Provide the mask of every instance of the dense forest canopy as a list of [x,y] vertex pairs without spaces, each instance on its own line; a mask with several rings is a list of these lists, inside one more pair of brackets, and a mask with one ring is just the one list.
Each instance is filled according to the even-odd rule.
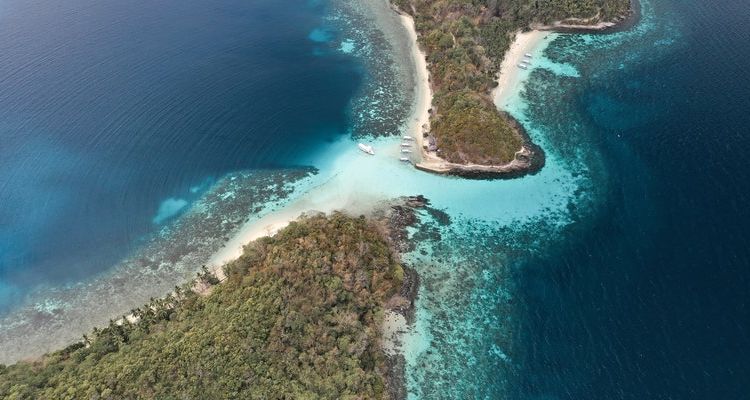
[[[366,219],[335,214],[329,217],[312,216],[293,223],[273,237],[260,239],[246,247],[243,257],[225,267],[228,277],[224,283],[212,287],[208,295],[197,295],[188,284],[165,299],[153,300],[151,304],[133,311],[139,322],[112,323],[104,329],[99,329],[79,343],[34,362],[22,362],[0,369],[0,399],[225,399],[327,398],[346,399],[385,398],[384,355],[380,348],[380,326],[383,316],[383,306],[400,288],[404,272],[380,232]],[[216,283],[215,276],[202,274],[202,283]]]
[[577,18],[576,23],[593,24],[614,19],[628,12],[630,5],[629,0],[393,0],[394,4],[414,17],[420,44],[427,54],[427,61],[434,91],[432,124],[432,133],[436,138],[443,158],[455,163],[503,164],[511,161],[523,143],[520,135],[496,109],[490,96],[504,53],[509,47],[516,31],[527,29],[532,22],[547,24],[554,21]]

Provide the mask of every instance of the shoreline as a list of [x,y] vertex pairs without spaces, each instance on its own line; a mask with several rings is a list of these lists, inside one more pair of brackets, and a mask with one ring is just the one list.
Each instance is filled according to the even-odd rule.
[[[594,24],[587,24],[586,21],[590,19],[599,18],[596,16],[588,19],[576,18],[570,18],[566,20],[555,21],[551,24],[546,24],[534,23],[529,26],[533,30],[547,31],[559,33],[582,34],[595,34],[599,33],[604,34],[612,33],[622,31],[629,29],[637,23],[640,19],[640,2],[637,0],[631,0],[629,9],[612,20],[598,22]],[[575,23],[575,21],[581,21],[581,23]]]
[[79,341],[82,335],[97,327],[105,327],[110,319],[128,314],[133,307],[145,304],[153,297],[165,296],[178,284],[190,282],[206,260],[222,249],[225,237],[233,237],[243,225],[290,203],[309,184],[314,168],[303,167],[291,169],[240,171],[229,173],[218,179],[181,215],[147,237],[122,259],[106,270],[65,286],[41,285],[26,295],[21,304],[0,317],[0,364],[9,364],[21,360],[33,360],[47,352],[52,352]]
[[414,104],[410,120],[406,127],[405,133],[413,137],[417,143],[419,150],[418,154],[420,158],[415,166],[423,163],[426,155],[424,149],[424,133],[429,131],[430,123],[429,119],[433,96],[426,60],[426,55],[418,45],[417,34],[415,26],[415,22],[412,16],[403,12],[394,5],[391,7],[399,16],[400,20],[408,35],[411,58],[414,66],[415,80],[415,93]]
[[[367,208],[374,202],[371,194],[375,191],[369,186],[364,188],[356,187],[366,195],[353,194],[349,192],[351,187],[342,185],[331,177],[317,187],[311,188],[298,199],[280,209],[269,214],[242,227],[239,233],[232,235],[231,240],[226,243],[223,248],[213,255],[212,259],[224,253],[231,260],[237,258],[229,255],[237,251],[238,246],[240,254],[243,245],[258,237],[272,234],[286,225],[291,221],[298,218],[300,214],[314,210],[344,209],[350,212],[358,212]],[[414,76],[419,78],[416,85],[416,96],[412,107],[413,111],[409,118],[402,127],[410,132],[419,130],[424,123],[429,123],[430,101],[432,96],[424,54],[415,65],[418,67],[424,64],[424,68],[418,68]],[[399,170],[415,172],[409,167],[401,163],[392,170]],[[326,191],[320,188],[328,183],[335,192],[320,194]],[[444,183],[449,182],[460,184],[459,180],[443,180],[440,184],[440,191],[444,190]],[[416,32],[414,32],[414,43],[417,55],[422,53],[416,44]],[[379,159],[363,158],[364,162],[374,163]],[[393,143],[394,153],[398,153],[398,142]],[[345,144],[347,150],[351,147],[352,143],[348,140]],[[421,134],[417,134],[415,138],[421,142],[423,138]],[[318,201],[309,199],[309,197],[321,197]],[[355,149],[349,152],[361,156]],[[521,71],[515,70],[517,79]],[[414,193],[429,193],[420,190]],[[421,152],[413,152],[414,157]],[[232,249],[231,244],[239,245]],[[403,21],[403,15],[399,18]],[[348,161],[354,158],[348,157]],[[378,182],[376,179],[370,182]],[[487,187],[481,188],[486,191]],[[392,156],[399,154],[388,154]]]
[[507,103],[513,95],[519,92],[523,83],[526,79],[529,72],[518,67],[518,64],[523,61],[525,53],[529,53],[536,57],[531,58],[532,65],[538,61],[538,54],[543,50],[542,45],[546,48],[544,41],[549,39],[554,32],[538,30],[533,30],[525,32],[517,32],[514,37],[513,41],[505,54],[498,73],[497,86],[492,90],[491,95],[496,106],[500,111],[506,111]]
[[415,168],[422,171],[471,179],[510,179],[538,173],[545,165],[545,154],[542,148],[534,143],[522,125],[504,110],[510,97],[519,92],[528,74],[517,66],[523,59],[524,54],[531,53],[537,57],[546,46],[545,42],[551,34],[562,33],[609,33],[628,29],[637,23],[640,17],[640,3],[636,0],[631,0],[629,9],[612,20],[589,24],[587,22],[598,19],[599,15],[586,19],[567,19],[568,22],[580,21],[580,24],[557,21],[551,25],[531,24],[528,31],[517,31],[510,47],[505,52],[496,81],[497,85],[490,94],[498,111],[521,137],[523,142],[522,147],[516,152],[513,160],[503,165],[460,164],[447,161],[434,152],[428,151],[423,139],[429,131],[429,122],[433,96],[426,61],[426,56],[420,47],[413,17],[392,4],[391,8],[401,17],[401,21],[408,33],[417,82],[415,105],[412,120],[418,124],[407,131],[414,135],[419,147],[419,160],[413,164]]
[[418,146],[420,159],[413,165],[416,169],[427,172],[473,179],[509,179],[536,173],[544,166],[545,158],[543,150],[532,142],[522,125],[505,112],[496,99],[496,93],[514,93],[526,77],[519,77],[517,64],[521,61],[525,53],[534,51],[551,32],[531,31],[531,33],[519,33],[505,55],[496,81],[498,84],[491,94],[497,109],[521,136],[524,144],[516,153],[514,160],[506,164],[500,165],[458,164],[449,162],[426,150],[424,136],[429,130],[429,120],[433,97],[426,60],[426,55],[419,46],[413,17],[393,6],[394,11],[398,13],[410,39],[411,55],[415,68],[416,80],[415,107],[410,121],[415,124],[406,131],[415,138]]

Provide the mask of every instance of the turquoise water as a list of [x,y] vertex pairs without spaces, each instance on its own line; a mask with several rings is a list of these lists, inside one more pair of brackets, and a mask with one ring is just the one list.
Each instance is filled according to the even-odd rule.
[[[311,171],[302,159],[350,133],[350,105],[355,94],[363,91],[364,71],[361,62],[339,50],[344,28],[327,21],[332,12],[327,3],[311,3],[293,7],[267,1],[222,1],[218,3],[77,1],[62,3],[4,0],[0,17],[0,337],[0,363],[28,352],[36,354],[74,340],[86,331],[188,279],[245,222],[277,208],[310,182]],[[243,199],[215,198],[214,194],[225,189],[229,178],[241,176]],[[320,28],[328,31],[328,42],[311,40],[311,34]],[[175,232],[191,233],[176,244]]]
[[[265,1],[194,4],[175,3],[143,4],[92,3],[83,0],[55,8],[45,3],[6,2],[0,20],[0,45],[4,46],[0,86],[0,203],[0,363],[58,348],[93,328],[190,278],[245,225],[264,218],[330,179],[330,169],[323,172],[311,165],[327,166],[330,148],[354,135],[392,135],[398,132],[409,109],[411,92],[402,90],[410,76],[396,67],[394,49],[364,8],[346,3],[312,2],[296,8]],[[383,6],[378,12],[394,17]]]
[[[32,335],[42,325],[76,338],[82,326],[112,317],[108,303],[90,313],[101,293],[120,293],[111,300],[124,311],[191,275],[215,251],[230,250],[230,238],[314,210],[344,209],[361,214],[398,196],[422,194],[431,201],[409,233],[416,248],[403,258],[421,274],[415,322],[403,340],[409,398],[516,398],[520,399],[595,398],[742,398],[748,366],[741,356],[750,346],[741,321],[747,320],[747,212],[744,207],[747,185],[747,84],[742,67],[750,57],[744,21],[750,10],[740,2],[718,6],[651,0],[642,2],[642,20],[630,30],[609,35],[555,35],[534,53],[534,66],[522,91],[508,100],[507,108],[547,152],[547,162],[540,174],[508,181],[472,181],[425,174],[400,161],[398,134],[408,133],[414,81],[404,32],[384,2],[333,2],[294,9],[263,2],[227,3],[210,11],[185,5],[183,20],[163,28],[166,7],[151,24],[179,38],[206,15],[236,23],[205,32],[205,46],[184,53],[202,68],[227,67],[204,77],[206,84],[190,96],[169,86],[155,91],[171,124],[144,117],[155,124],[130,140],[141,145],[116,158],[148,178],[153,194],[129,200],[143,182],[133,178],[121,178],[130,184],[102,203],[142,228],[112,227],[128,241],[103,262],[81,271],[96,272],[101,279],[69,278],[66,270],[48,272],[44,291],[2,323],[3,343],[18,345],[4,360],[24,353],[28,338],[50,346],[48,330]],[[1,283],[9,305],[24,288],[13,275],[26,269],[24,263],[5,261]],[[117,107],[113,135],[124,131],[138,98],[135,94],[126,108]],[[79,123],[107,114],[96,108],[55,128],[66,135]],[[157,165],[143,164],[140,149],[158,149],[171,155]],[[135,277],[153,277],[158,283],[131,297],[126,295]],[[82,191],[82,214],[101,222],[101,214],[83,212],[104,195]],[[4,236],[41,247],[45,236],[31,232]],[[69,168],[62,177],[94,176],[96,184],[113,179],[109,169],[90,176]],[[352,136],[375,145],[375,158],[357,151]],[[23,213],[28,224],[46,229],[47,214]],[[28,94],[13,110],[33,111],[32,103],[44,97]],[[29,165],[43,159],[47,146],[23,146],[36,152]],[[112,6],[117,17],[129,21],[131,9]],[[98,70],[114,68],[102,59],[88,67]],[[207,108],[205,91],[223,102]],[[22,185],[6,178],[2,194]],[[86,165],[76,152],[65,165]],[[41,130],[38,118],[25,117],[29,127]],[[154,85],[137,79],[121,88]],[[74,115],[62,102],[57,117]],[[315,167],[257,170],[274,165]],[[167,167],[174,172],[154,177],[154,172]],[[269,34],[271,24],[289,26]],[[83,322],[70,329],[71,315]],[[709,38],[691,33],[696,30],[712,33]],[[191,114],[185,126],[171,126]],[[164,100],[183,93],[175,104]],[[225,38],[243,32],[236,41]]]
[[[642,20],[632,29],[611,35],[558,35],[546,48],[518,100],[510,103],[510,112],[529,127],[532,135],[551,155],[552,167],[570,172],[553,181],[564,203],[533,214],[522,223],[506,222],[518,210],[484,190],[486,207],[492,207],[501,218],[482,212],[481,218],[465,218],[449,206],[432,204],[447,215],[425,212],[413,236],[419,247],[407,257],[424,279],[418,303],[417,326],[407,344],[408,384],[411,398],[625,399],[666,399],[747,398],[750,339],[747,333],[750,256],[747,230],[750,220],[746,207],[748,188],[748,94],[747,61],[750,57],[747,24],[750,20],[750,7],[743,2],[704,3],[700,2],[642,1]],[[534,185],[535,176],[517,182]]]
[[151,2],[76,1],[65,2],[4,0],[0,14],[0,238],[0,315],[21,302],[38,286],[73,283],[110,268],[173,219],[186,211],[210,186],[228,173],[247,169],[300,166],[299,159],[349,132],[348,105],[364,79],[361,64],[338,50],[341,31],[332,28],[330,42],[313,42],[308,36],[326,23],[326,3],[288,7],[269,1],[223,1],[219,3]]
[[545,74],[530,82],[527,98],[534,120],[549,124],[559,121],[558,111],[574,116],[573,121],[591,136],[587,144],[600,153],[603,178],[592,181],[600,190],[597,211],[560,236],[545,253],[520,262],[516,278],[519,308],[516,320],[518,373],[507,393],[510,398],[738,399],[747,397],[750,366],[745,355],[750,346],[747,330],[749,282],[748,228],[750,221],[746,206],[750,173],[748,169],[748,94],[747,61],[750,57],[747,24],[750,20],[750,8],[746,2],[643,1],[644,19],[634,30],[609,36],[565,36],[547,50],[551,58],[576,65],[583,80],[549,86]]

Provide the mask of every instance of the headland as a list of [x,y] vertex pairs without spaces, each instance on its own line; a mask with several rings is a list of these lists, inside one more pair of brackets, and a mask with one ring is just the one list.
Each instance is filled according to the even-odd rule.
[[[583,29],[602,30],[626,21],[633,14],[629,1],[596,2],[590,6],[591,18],[578,18],[572,10],[560,9],[543,10],[518,20],[507,20],[496,6],[467,6],[461,11],[456,11],[444,2],[437,0],[418,4],[405,0],[394,2],[393,8],[399,13],[412,41],[412,56],[418,68],[417,97],[430,99],[429,104],[418,104],[414,120],[421,122],[417,129],[411,131],[418,141],[421,154],[414,166],[422,171],[472,178],[513,178],[538,172],[544,165],[545,158],[543,150],[533,142],[522,126],[503,110],[503,93],[510,93],[509,86],[518,85],[519,69],[524,71],[531,67],[525,56],[537,52],[551,31],[567,29],[574,21]],[[508,31],[508,26],[516,26],[516,32]]]

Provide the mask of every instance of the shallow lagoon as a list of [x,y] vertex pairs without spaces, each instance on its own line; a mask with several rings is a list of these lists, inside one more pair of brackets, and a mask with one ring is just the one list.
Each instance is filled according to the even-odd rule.
[[[662,239],[679,233],[671,228],[676,219],[689,220],[690,205],[682,209],[652,202],[653,186],[670,187],[667,180],[654,182],[657,176],[669,176],[670,171],[653,164],[656,155],[648,150],[651,139],[679,141],[679,136],[659,135],[666,123],[659,117],[664,99],[650,91],[647,105],[639,102],[643,87],[669,81],[649,62],[668,60],[671,54],[685,55],[680,44],[685,31],[674,4],[642,1],[643,20],[632,30],[611,35],[556,35],[534,54],[536,68],[523,74],[528,81],[504,106],[527,126],[534,140],[547,150],[547,164],[539,174],[511,181],[474,181],[424,174],[399,161],[399,140],[385,137],[367,139],[377,149],[375,158],[359,152],[349,135],[329,135],[294,155],[295,164],[316,166],[318,172],[305,178],[278,206],[261,208],[237,230],[272,231],[277,224],[310,210],[328,211],[343,208],[359,214],[397,196],[423,194],[432,204],[420,213],[420,223],[410,231],[417,248],[403,257],[422,277],[415,327],[405,337],[403,350],[407,360],[407,385],[412,398],[459,397],[486,398],[607,398],[631,392],[630,398],[646,398],[697,390],[681,376],[694,376],[702,361],[678,358],[671,337],[701,355],[700,347],[675,331],[688,320],[678,318],[674,326],[659,322],[697,308],[699,304],[668,303],[664,292],[680,290],[659,278],[658,270],[670,266],[659,254],[681,246]],[[409,115],[390,112],[410,99],[408,91],[394,98],[392,86],[409,66],[382,67],[404,58],[382,56],[404,53],[395,21],[379,13],[374,20],[351,3],[347,8],[331,8],[301,32],[314,63],[332,56],[337,62],[348,59],[363,78],[350,94],[343,132],[356,135],[403,134],[398,128]],[[704,317],[712,310],[720,327],[731,326],[733,320],[720,306],[738,315],[733,303],[746,275],[733,274],[739,285],[725,281],[718,285],[734,294],[722,303],[708,301]],[[748,366],[717,348],[709,328],[701,338],[736,371]],[[725,393],[740,393],[741,384],[721,367],[702,365],[725,379]],[[694,265],[713,265],[731,272],[737,264],[722,258],[698,258]],[[695,193],[683,191],[661,193],[666,198],[695,198]],[[223,255],[235,254],[242,241],[228,239]],[[665,367],[675,358],[685,362],[670,374]],[[727,253],[741,260],[748,255],[729,246]],[[38,302],[45,312],[61,306],[54,303]],[[374,22],[386,31],[380,37],[372,32]],[[735,208],[730,211],[741,223],[746,215]],[[637,332],[658,332],[663,332],[645,340]],[[674,280],[679,286],[696,287],[696,282]],[[631,283],[656,275],[642,287]],[[670,166],[686,162],[676,153]],[[737,167],[734,174],[747,177],[746,169]],[[735,179],[728,185],[741,191],[742,185]],[[639,310],[636,316],[623,312],[631,307]],[[222,262],[221,251],[209,261]],[[648,259],[662,259],[655,269]],[[716,174],[716,165],[702,172]],[[414,84],[403,79],[401,88]],[[673,276],[687,272],[671,269]]]

